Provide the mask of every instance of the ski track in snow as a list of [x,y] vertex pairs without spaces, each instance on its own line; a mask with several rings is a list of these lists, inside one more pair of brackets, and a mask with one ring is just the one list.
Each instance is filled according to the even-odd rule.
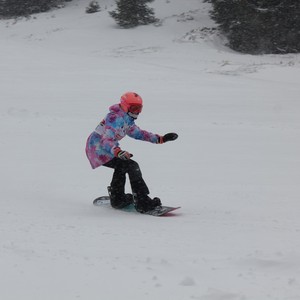
[[[215,25],[207,15],[211,5],[194,0],[182,1],[178,0],[156,1],[151,4],[160,20],[157,24],[126,30],[118,28],[108,14],[115,6],[112,0],[99,1],[102,11],[95,14],[85,14],[86,1],[74,0],[61,9],[24,19],[0,21],[1,56],[0,61],[1,99],[0,125],[1,139],[0,261],[0,298],[5,300],[102,299],[247,300],[300,300],[299,211],[300,146],[299,95],[299,54],[254,56],[236,53],[227,48]],[[121,93],[133,89],[144,97],[145,107],[137,122],[140,127],[156,133],[178,132],[179,138],[176,142],[157,145],[126,139],[121,141],[122,148],[130,151],[139,163],[153,196],[160,196],[164,204],[183,207],[168,217],[158,218],[92,206],[93,199],[105,194],[112,175],[111,170],[103,168],[91,170],[84,152],[86,138],[106,113],[109,106],[117,102]]]

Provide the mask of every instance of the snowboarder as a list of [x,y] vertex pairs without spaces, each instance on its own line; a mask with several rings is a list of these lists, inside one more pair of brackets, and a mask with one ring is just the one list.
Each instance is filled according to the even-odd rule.
[[143,106],[143,100],[137,93],[131,92],[127,92],[121,96],[120,103],[113,105],[109,108],[109,112],[87,139],[86,148],[86,153],[92,167],[94,169],[102,165],[114,169],[114,171],[110,187],[110,199],[112,207],[117,208],[122,208],[134,202],[132,194],[125,194],[125,190],[126,174],[128,174],[132,191],[136,195],[135,204],[136,210],[142,213],[153,209],[157,206],[161,205],[160,199],[155,197],[152,200],[149,196],[149,190],[142,176],[141,171],[137,162],[131,159],[132,155],[131,153],[120,148],[119,141],[127,135],[135,139],[146,141],[153,143],[160,144],[177,139],[178,135],[175,133],[168,133],[162,136],[158,134],[154,134],[139,128],[135,122],[142,110]]

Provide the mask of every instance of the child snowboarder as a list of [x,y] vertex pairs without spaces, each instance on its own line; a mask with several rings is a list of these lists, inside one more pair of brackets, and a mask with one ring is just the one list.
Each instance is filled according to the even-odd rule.
[[122,208],[134,202],[132,194],[125,194],[125,190],[126,174],[128,174],[132,191],[136,195],[135,204],[136,210],[142,213],[153,209],[157,206],[161,206],[161,202],[159,198],[152,199],[148,196],[149,190],[143,178],[138,163],[131,159],[132,154],[120,148],[119,141],[127,135],[135,139],[146,141],[153,143],[160,144],[177,139],[178,135],[175,133],[168,133],[163,136],[140,129],[135,123],[135,121],[142,110],[143,104],[143,99],[136,93],[132,92],[128,92],[121,96],[120,103],[114,105],[109,108],[109,112],[88,138],[86,145],[86,153],[92,167],[94,169],[102,165],[114,169],[114,171],[110,187],[110,199],[112,207],[117,208]]

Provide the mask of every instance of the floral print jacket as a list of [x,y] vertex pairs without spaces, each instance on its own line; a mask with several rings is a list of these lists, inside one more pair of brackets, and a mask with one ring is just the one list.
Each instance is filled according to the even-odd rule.
[[117,104],[115,104],[109,108],[109,112],[87,139],[86,148],[86,154],[93,169],[94,169],[106,163],[114,158],[114,152],[117,147],[119,147],[119,141],[127,135],[135,139],[146,141],[153,143],[159,143],[161,136],[141,129],[135,124],[135,120],[131,117]]

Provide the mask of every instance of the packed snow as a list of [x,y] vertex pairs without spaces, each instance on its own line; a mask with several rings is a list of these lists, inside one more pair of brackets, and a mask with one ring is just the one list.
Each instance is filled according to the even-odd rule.
[[[209,16],[210,4],[197,0],[164,0],[150,3],[160,21],[156,24],[129,29],[120,29],[108,13],[116,7],[113,0],[99,1],[101,11],[94,14],[84,13],[89,1],[74,0],[61,9],[24,18],[0,21],[1,139],[0,260],[0,300],[100,299],[245,300],[300,300],[300,181],[300,83],[300,56],[296,54],[251,56],[230,51]],[[121,141],[122,148],[131,152],[139,163],[152,195],[160,197],[165,205],[182,207],[168,217],[155,217],[92,206],[93,199],[106,194],[113,170],[102,167],[92,170],[85,156],[85,140],[108,111],[109,106],[118,102],[122,93],[133,90],[144,98],[144,109],[137,122],[140,127],[155,133],[178,132],[179,140],[161,145],[155,145],[127,138]]]

